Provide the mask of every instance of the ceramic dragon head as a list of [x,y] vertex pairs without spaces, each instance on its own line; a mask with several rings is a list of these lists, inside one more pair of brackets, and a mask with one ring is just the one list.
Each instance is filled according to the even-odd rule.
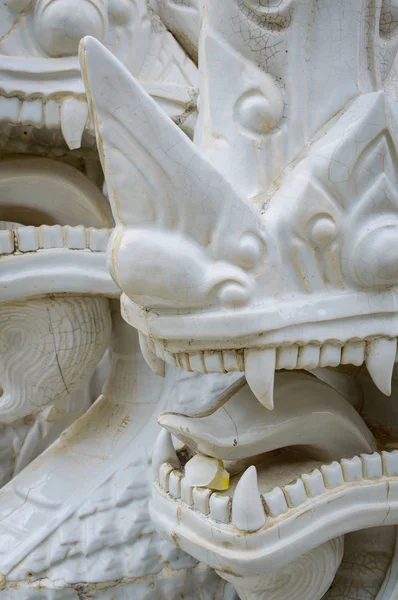
[[[398,6],[395,1],[291,0],[208,0],[203,3],[199,56],[200,88],[199,116],[193,143],[168,118],[116,58],[90,37],[81,45],[81,64],[116,226],[108,247],[108,265],[121,291],[122,317],[139,330],[142,350],[153,371],[164,375],[164,361],[183,370],[187,382],[204,373],[215,382],[208,401],[198,407],[198,396],[204,389],[191,384],[166,385],[168,395],[193,399],[186,415],[176,417],[173,407],[159,421],[194,452],[211,457],[201,481],[190,478],[183,451],[178,460],[168,432],[162,432],[153,456],[156,482],[152,508],[153,519],[167,537],[235,583],[242,598],[280,598],[270,593],[286,566],[301,571],[300,556],[326,577],[309,589],[284,586],[285,598],[321,598],[328,588],[342,557],[342,537],[347,531],[396,522],[385,491],[398,472],[397,453],[376,453],[377,443],[356,412],[334,389],[302,372],[364,363],[377,387],[386,395],[391,394],[391,379],[397,351],[398,324],[396,312],[398,278],[396,240],[398,229],[396,67]],[[252,465],[234,485],[233,501],[220,485],[220,459],[230,461],[230,473],[241,472],[249,457],[267,463],[263,479],[258,481]],[[318,457],[286,456],[284,477],[279,478],[274,451],[284,445],[318,448]],[[356,507],[371,497],[372,508],[359,514]],[[265,478],[271,473],[275,487],[270,489]]]
[[[397,224],[395,100],[388,89],[388,79],[394,67],[396,40],[394,34],[395,4],[379,2],[376,8],[361,0],[344,7],[340,2],[230,2],[207,2],[203,17],[200,57],[201,82],[200,115],[193,143],[173,125],[125,69],[93,39],[86,39],[81,52],[82,68],[95,121],[97,137],[116,224],[108,254],[111,272],[123,291],[122,304],[125,319],[140,330],[156,362],[165,360],[188,370],[213,373],[244,371],[250,386],[264,404],[271,408],[275,369],[313,368],[366,362],[377,385],[388,394],[396,350],[395,298],[397,279],[395,237]],[[308,45],[301,42],[306,27],[311,29]],[[345,60],[336,62],[329,57],[344,51]],[[334,33],[342,27],[341,40]]]

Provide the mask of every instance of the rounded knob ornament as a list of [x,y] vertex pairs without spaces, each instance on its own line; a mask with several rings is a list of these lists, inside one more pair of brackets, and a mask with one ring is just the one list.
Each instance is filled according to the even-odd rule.
[[105,41],[108,27],[107,0],[37,0],[34,15],[34,24],[37,40],[44,52],[52,57],[72,56],[77,54],[80,40],[86,35],[90,35],[101,41]]
[[381,288],[392,287],[398,284],[398,224],[392,224],[376,228],[365,235],[356,246],[354,254],[354,259],[355,277],[360,284],[365,287],[376,288]]

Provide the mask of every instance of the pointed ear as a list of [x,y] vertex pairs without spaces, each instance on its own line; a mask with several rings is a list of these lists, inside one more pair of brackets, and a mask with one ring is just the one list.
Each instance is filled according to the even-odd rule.
[[245,263],[247,251],[247,235],[243,242],[244,248],[239,247],[242,236],[247,232],[260,239],[252,244],[262,252],[261,217],[245,199],[241,198],[231,186],[191,141],[169,118],[116,57],[94,38],[87,37],[81,42],[80,53],[81,67],[95,127],[100,156],[107,183],[115,219],[120,224],[136,228],[156,228],[176,231],[195,241],[201,246],[211,250],[214,258]]
[[[80,43],[80,63],[90,110],[94,122],[98,151],[105,176],[112,208],[116,223],[127,225],[138,225],[145,222],[149,225],[154,219],[153,196],[163,190],[166,182],[158,179],[163,175],[154,169],[152,175],[148,172],[151,158],[140,142],[141,136],[153,136],[143,110],[140,100],[140,94],[146,95],[139,85],[120,61],[99,42],[91,37],[86,37]],[[148,95],[148,103],[156,105]]]

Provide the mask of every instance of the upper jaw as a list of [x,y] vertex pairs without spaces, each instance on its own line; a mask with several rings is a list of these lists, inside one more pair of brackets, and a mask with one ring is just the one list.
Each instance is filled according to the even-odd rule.
[[[22,126],[43,130],[41,137],[44,141],[46,135],[60,134],[58,145],[65,143],[70,150],[78,149],[83,145],[93,148],[95,144],[93,124],[89,118],[86,97],[77,57],[55,58],[22,57],[2,56],[2,64],[0,70],[0,123],[13,127]],[[53,145],[55,137],[50,137]]]
[[384,394],[390,395],[392,373],[396,358],[398,330],[398,316],[395,308],[398,297],[392,289],[371,297],[368,293],[343,294],[302,303],[281,303],[280,308],[244,310],[232,313],[199,313],[191,315],[162,316],[155,312],[143,311],[122,294],[122,313],[125,320],[142,331],[149,353],[164,361],[186,370],[208,373],[244,372],[249,385],[262,404],[269,408],[273,407],[274,372],[281,369],[304,369],[311,370],[348,364],[359,366],[365,363],[374,382]]
[[[26,137],[28,130],[36,132],[34,142],[48,147],[47,151],[55,155],[61,150],[95,149],[95,136],[94,125],[90,115],[78,57],[74,56],[57,58],[6,56],[2,55],[0,71],[0,125],[4,131],[11,127],[11,135],[17,135],[17,126],[24,128],[21,139]],[[172,90],[170,98],[158,100],[164,102],[167,110],[175,110],[173,102],[178,106],[177,114],[183,111],[183,102],[173,98],[173,92],[178,93]],[[159,92],[153,82],[148,81],[146,85],[156,98]]]
[[395,323],[396,305],[398,296],[395,288],[371,293],[367,291],[335,292],[306,295],[297,295],[296,299],[288,298],[281,298],[239,309],[199,310],[191,310],[185,314],[157,309],[143,308],[128,298],[126,294],[122,295],[123,318],[157,343],[166,342],[165,349],[171,353],[201,350],[218,350],[253,348],[294,344],[304,345],[311,342],[323,344],[330,340],[340,341],[344,343],[351,339],[364,339],[383,336],[394,337],[398,336],[398,323]]

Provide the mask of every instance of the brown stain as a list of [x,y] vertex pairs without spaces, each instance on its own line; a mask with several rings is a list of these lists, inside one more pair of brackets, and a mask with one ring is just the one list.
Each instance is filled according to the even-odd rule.
[[131,417],[128,413],[122,420],[120,424],[117,429],[117,434],[122,433],[123,433],[123,430],[128,426],[131,421]]
[[377,451],[390,450],[398,449],[398,432],[391,431],[391,430],[377,422],[369,420],[364,419],[366,424],[372,433],[375,438],[377,445]]

